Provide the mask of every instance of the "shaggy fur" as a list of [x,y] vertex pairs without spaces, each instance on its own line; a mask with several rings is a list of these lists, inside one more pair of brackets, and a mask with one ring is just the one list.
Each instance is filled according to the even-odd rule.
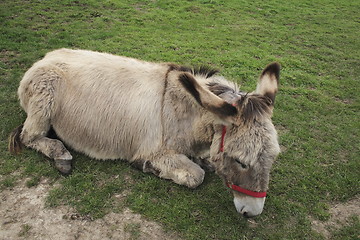
[[[232,182],[253,191],[265,191],[268,186],[270,169],[273,161],[279,152],[276,132],[270,118],[277,89],[280,66],[276,63],[270,64],[262,73],[255,93],[245,94],[238,91],[236,85],[217,75],[217,71],[205,67],[194,69],[166,63],[153,63],[102,53],[80,50],[59,49],[49,53],[41,60],[37,62],[25,73],[18,90],[20,103],[27,114],[24,124],[13,132],[10,137],[9,148],[11,152],[19,152],[21,143],[36,150],[55,160],[56,166],[63,173],[70,173],[72,156],[63,143],[75,150],[97,159],[124,159],[145,172],[151,172],[158,176],[192,188],[202,183],[205,172],[197,163],[206,163],[228,182]],[[228,131],[225,140],[225,154],[219,152],[222,125],[227,125]],[[60,140],[48,138],[47,133],[52,126]]]

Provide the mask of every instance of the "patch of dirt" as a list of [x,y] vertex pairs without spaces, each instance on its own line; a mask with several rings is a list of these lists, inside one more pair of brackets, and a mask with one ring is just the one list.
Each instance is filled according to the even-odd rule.
[[340,102],[347,105],[348,104],[352,104],[353,102],[353,100],[349,99],[342,99],[338,97],[335,97],[335,101],[338,102]]
[[93,220],[89,217],[78,215],[75,210],[65,206],[54,208],[46,208],[44,205],[46,196],[51,188],[47,180],[42,180],[38,186],[30,188],[26,187],[24,181],[12,189],[0,192],[0,240],[25,239],[50,239],[54,240],[97,239],[144,239],[148,240],[155,239],[180,239],[173,233],[165,232],[159,224],[144,219],[141,215],[134,213],[129,209],[125,208],[122,213],[112,213],[108,214],[101,219]]
[[4,63],[6,65],[8,65],[11,59],[13,59],[19,55],[20,54],[14,51],[10,51],[5,49],[2,49],[0,52],[0,61]]
[[349,201],[345,203],[341,203],[333,205],[328,212],[332,215],[328,221],[324,222],[316,220],[312,220],[312,226],[313,230],[321,234],[326,238],[324,239],[330,239],[331,237],[331,233],[329,230],[333,231],[340,228],[342,226],[346,225],[349,217],[355,215],[360,216],[360,196],[357,196],[356,198]]

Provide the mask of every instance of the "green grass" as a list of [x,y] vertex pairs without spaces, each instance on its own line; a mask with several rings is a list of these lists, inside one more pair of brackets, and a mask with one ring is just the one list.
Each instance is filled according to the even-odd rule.
[[349,224],[339,230],[335,231],[333,235],[335,236],[333,238],[337,240],[352,240],[357,239],[359,238],[359,234],[358,230],[360,229],[360,221],[358,216],[353,216],[349,218],[350,222]]
[[[360,82],[359,1],[346,0],[342,1],[321,0],[283,1],[208,0],[188,1],[124,1],[118,0],[96,1],[74,1],[70,0],[48,1],[4,0],[0,3],[0,168],[0,189],[13,187],[17,179],[29,177],[28,186],[35,186],[44,176],[62,184],[53,190],[48,199],[48,206],[63,204],[72,205],[82,214],[100,217],[110,211],[119,211],[125,206],[163,224],[168,229],[176,231],[186,239],[317,239],[321,237],[311,230],[310,217],[324,221],[329,218],[328,209],[333,202],[344,202],[359,195],[360,157],[360,113],[359,98]],[[281,87],[277,97],[273,120],[279,131],[281,145],[285,149],[273,166],[269,194],[263,214],[252,224],[238,215],[233,207],[232,198],[217,176],[208,173],[203,184],[198,189],[192,190],[135,170],[122,162],[101,162],[73,152],[76,161],[73,174],[66,178],[59,176],[45,156],[26,149],[20,156],[11,156],[7,151],[7,136],[12,129],[23,122],[26,116],[19,106],[16,91],[21,77],[28,68],[48,51],[62,47],[77,48],[103,51],[153,61],[173,62],[190,65],[207,64],[221,69],[224,76],[239,82],[249,91],[254,89],[258,75],[263,67],[271,61],[278,61],[282,64]],[[334,232],[335,239],[356,235],[360,220],[355,217],[350,224]],[[113,195],[127,192],[125,199],[120,202]],[[135,236],[137,230],[128,228]]]

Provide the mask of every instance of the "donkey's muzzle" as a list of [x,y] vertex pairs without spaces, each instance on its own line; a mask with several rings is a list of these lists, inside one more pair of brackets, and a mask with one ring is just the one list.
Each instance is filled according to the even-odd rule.
[[266,197],[262,198],[257,198],[248,196],[236,197],[238,196],[234,197],[234,202],[237,212],[241,214],[245,217],[248,218],[257,216],[261,214],[262,213]]

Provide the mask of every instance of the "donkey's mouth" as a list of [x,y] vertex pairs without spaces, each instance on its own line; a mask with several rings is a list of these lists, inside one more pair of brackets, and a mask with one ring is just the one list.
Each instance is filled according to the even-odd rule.
[[241,214],[245,217],[254,217],[259,215],[262,213],[266,197],[262,198],[257,198],[248,196],[244,196],[242,197],[234,197],[234,202],[237,212]]

